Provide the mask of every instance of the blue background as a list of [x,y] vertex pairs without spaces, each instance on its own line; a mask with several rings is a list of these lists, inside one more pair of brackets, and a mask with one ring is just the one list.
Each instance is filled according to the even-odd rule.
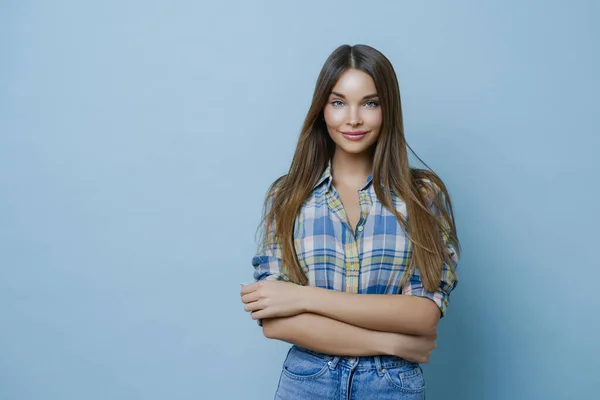
[[267,186],[287,170],[318,72],[327,56],[340,44],[368,43],[385,53],[394,65],[400,81],[408,143],[446,181],[452,195],[462,245],[461,280],[439,332],[438,348],[425,368],[429,399],[555,399],[594,398],[600,384],[598,216],[599,129],[598,124],[600,6],[594,1],[442,1],[402,2],[154,1],[3,1],[0,11],[0,399],[271,399],[288,344],[268,340],[244,311],[239,299],[240,282],[251,282],[255,232]]

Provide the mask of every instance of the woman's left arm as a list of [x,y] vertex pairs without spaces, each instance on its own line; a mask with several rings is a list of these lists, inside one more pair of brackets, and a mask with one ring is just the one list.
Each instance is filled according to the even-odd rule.
[[362,294],[356,294],[324,289],[315,287],[304,287],[305,291],[304,300],[307,312],[311,312],[348,323],[357,326],[373,330],[418,335],[431,335],[435,333],[440,319],[440,309],[433,301],[424,297],[408,295]]

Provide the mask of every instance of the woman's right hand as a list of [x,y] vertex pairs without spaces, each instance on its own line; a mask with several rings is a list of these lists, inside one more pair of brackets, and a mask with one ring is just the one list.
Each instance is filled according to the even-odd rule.
[[428,363],[432,352],[436,347],[437,332],[433,335],[429,336],[420,336],[392,333],[387,337],[389,343],[388,350],[391,354],[405,359],[409,361],[420,363]]

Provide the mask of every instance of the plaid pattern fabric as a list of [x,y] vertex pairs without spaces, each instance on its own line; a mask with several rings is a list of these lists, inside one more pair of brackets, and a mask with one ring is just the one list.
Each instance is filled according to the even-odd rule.
[[[310,285],[333,290],[366,294],[402,294],[426,297],[434,301],[444,316],[450,293],[458,283],[457,278],[448,265],[444,262],[441,284],[435,292],[425,291],[417,268],[401,288],[400,283],[407,270],[412,254],[412,245],[395,216],[380,203],[375,194],[371,175],[359,192],[360,218],[354,232],[350,227],[341,200],[332,183],[331,166],[330,161],[319,181],[304,204],[295,221],[294,242],[300,264],[308,278]],[[254,280],[290,280],[282,271],[281,264],[282,253],[280,246],[275,242],[263,243],[253,258]],[[458,264],[457,253],[445,234],[444,239],[455,268]],[[394,207],[406,218],[406,203],[394,194]]]

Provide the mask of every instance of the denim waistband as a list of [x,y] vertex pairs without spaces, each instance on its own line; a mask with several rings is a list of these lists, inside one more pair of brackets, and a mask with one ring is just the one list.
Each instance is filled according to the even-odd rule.
[[331,368],[335,368],[338,364],[349,368],[361,370],[374,369],[379,371],[386,368],[391,368],[407,366],[418,366],[418,363],[406,360],[400,357],[388,355],[362,356],[335,356],[314,351],[300,346],[294,345],[291,350],[295,349],[301,351],[308,353],[314,356],[326,360]]

